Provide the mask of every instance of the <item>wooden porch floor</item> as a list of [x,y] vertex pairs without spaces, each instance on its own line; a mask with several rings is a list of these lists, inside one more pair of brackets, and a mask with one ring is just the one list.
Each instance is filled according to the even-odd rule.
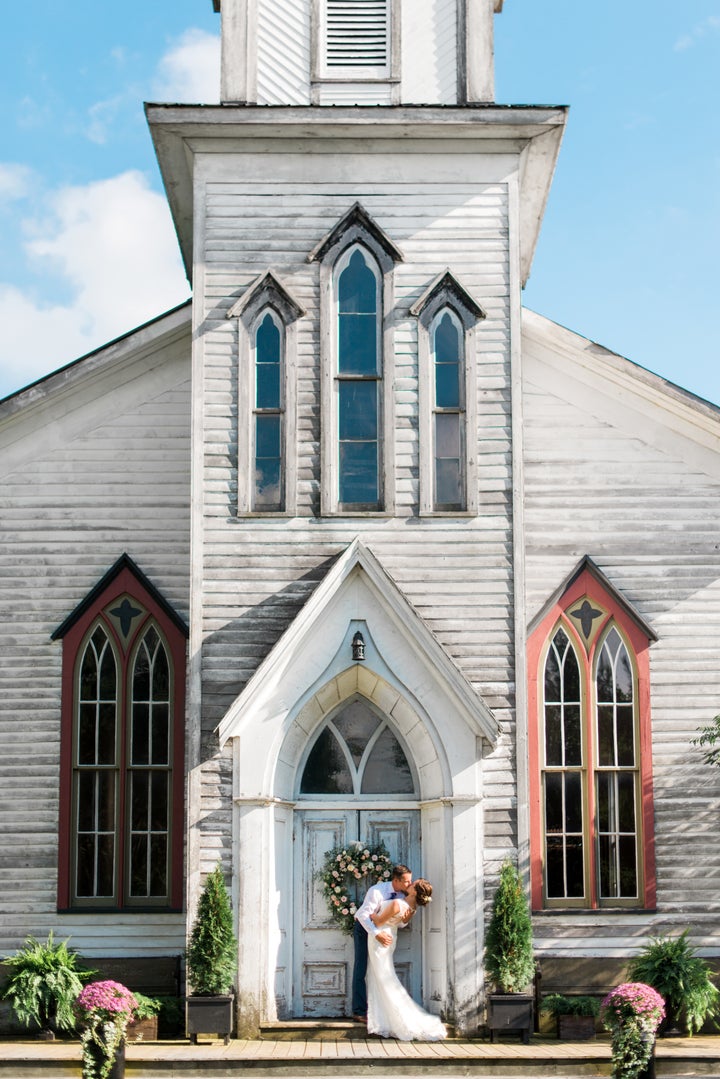
[[[194,1046],[184,1039],[130,1044],[126,1048],[126,1074],[129,1079],[171,1079],[195,1076],[321,1076],[398,1075],[414,1076],[429,1075],[523,1076],[610,1076],[610,1042],[602,1036],[591,1042],[567,1042],[536,1034],[527,1046],[514,1039],[492,1044],[489,1040],[450,1039],[441,1043],[407,1043],[359,1034],[348,1037],[327,1031],[321,1036],[282,1038],[265,1037],[257,1040],[208,1040]],[[9,1038],[0,1042],[0,1078],[5,1079],[63,1079],[80,1076],[80,1048],[77,1041],[44,1042]],[[720,1079],[720,1037],[699,1035],[693,1038],[674,1038],[657,1042],[656,1076],[702,1076]]]

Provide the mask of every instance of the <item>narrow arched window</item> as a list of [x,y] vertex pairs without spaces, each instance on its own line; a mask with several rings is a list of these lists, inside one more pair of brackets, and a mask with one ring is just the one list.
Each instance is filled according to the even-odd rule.
[[378,268],[369,253],[361,245],[355,245],[340,259],[336,271],[338,435],[338,503],[342,508],[377,509],[380,502],[380,467],[381,389],[382,373],[380,367],[380,280]]
[[434,465],[434,510],[459,510],[465,507],[465,411],[464,330],[457,316],[448,309],[444,309],[436,317],[431,326],[431,333],[434,374],[433,431]]
[[555,633],[547,653],[544,674],[544,762],[543,782],[545,835],[546,892],[549,899],[579,899],[585,895],[585,874],[583,742],[581,722],[581,694],[580,673],[577,654],[562,626]]
[[108,635],[103,626],[97,626],[86,643],[79,666],[76,735],[74,750],[74,783],[73,800],[75,824],[74,875],[74,889],[77,897],[83,899],[113,898],[118,850],[117,828],[120,805],[120,727],[118,721],[119,692],[118,663]]
[[637,849],[639,786],[639,771],[637,766],[635,697],[633,668],[627,648],[616,629],[612,628],[605,638],[599,653],[596,672],[597,746],[596,795],[598,823],[598,865],[600,896],[605,899],[638,897],[638,870]]
[[282,510],[283,479],[284,415],[283,403],[284,325],[274,311],[266,310],[258,319],[255,331],[255,377],[252,508],[256,510]]
[[483,309],[449,270],[434,280],[409,310],[418,318],[418,357],[419,483],[419,506],[421,514],[477,513],[478,507],[478,440],[476,376],[477,326],[486,317]]
[[128,774],[128,794],[131,810],[129,825],[129,892],[132,899],[162,897],[168,892],[171,821],[172,736],[171,717],[171,672],[167,650],[155,627],[151,625],[140,641],[133,663]]

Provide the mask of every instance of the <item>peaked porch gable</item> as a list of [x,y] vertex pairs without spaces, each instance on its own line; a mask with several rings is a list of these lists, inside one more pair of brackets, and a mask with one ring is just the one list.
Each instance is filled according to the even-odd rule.
[[[266,763],[263,794],[268,795],[273,786],[272,773],[279,749],[292,723],[319,689],[353,667],[353,662],[399,692],[424,719],[428,731],[439,743],[452,741],[437,725],[462,725],[467,736],[494,744],[498,734],[495,718],[375,556],[356,538],[333,566],[322,583],[231,706],[218,728],[221,745],[252,730],[254,742],[261,737]],[[352,661],[352,637],[360,630],[367,646],[365,660]],[[277,751],[268,753],[268,743],[274,743]]]

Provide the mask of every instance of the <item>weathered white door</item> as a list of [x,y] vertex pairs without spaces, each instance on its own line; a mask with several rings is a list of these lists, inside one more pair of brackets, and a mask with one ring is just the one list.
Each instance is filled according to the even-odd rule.
[[[384,843],[393,861],[407,864],[415,875],[419,875],[420,857],[420,834],[419,811],[415,809],[387,810],[380,808],[333,808],[296,810],[295,846],[296,868],[295,878],[301,885],[296,906],[294,981],[294,1012],[296,1016],[320,1016],[327,1017],[349,1015],[353,957],[353,940],[334,925],[329,915],[317,872],[322,869],[326,854],[333,847],[346,846],[355,839],[370,845]],[[421,1001],[421,926],[414,921],[400,931],[395,959],[398,976],[415,999]]]

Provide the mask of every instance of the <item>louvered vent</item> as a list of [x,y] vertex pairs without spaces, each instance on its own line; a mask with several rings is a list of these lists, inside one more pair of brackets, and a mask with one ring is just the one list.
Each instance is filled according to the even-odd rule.
[[389,56],[389,0],[326,0],[326,62],[328,69],[348,68],[364,70],[369,73],[367,69],[387,69]]

